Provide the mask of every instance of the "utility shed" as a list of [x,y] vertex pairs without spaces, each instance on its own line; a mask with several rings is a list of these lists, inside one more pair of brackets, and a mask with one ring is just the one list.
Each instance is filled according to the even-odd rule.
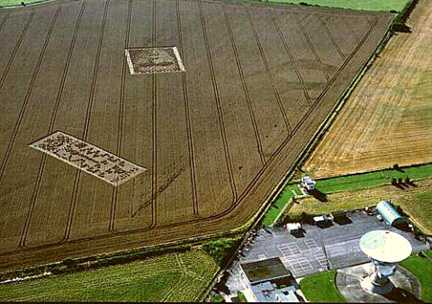
[[251,284],[255,284],[272,280],[279,279],[292,276],[291,272],[285,268],[279,257],[277,257],[268,259],[254,262],[250,262],[241,264],[241,267],[247,278]]
[[376,207],[377,211],[382,217],[385,222],[389,225],[394,226],[398,226],[406,224],[407,222],[406,218],[399,214],[391,202],[387,200],[386,200],[379,202]]
[[311,191],[315,190],[316,183],[313,179],[308,176],[303,176],[305,177],[302,177],[300,186],[304,188],[307,191]]

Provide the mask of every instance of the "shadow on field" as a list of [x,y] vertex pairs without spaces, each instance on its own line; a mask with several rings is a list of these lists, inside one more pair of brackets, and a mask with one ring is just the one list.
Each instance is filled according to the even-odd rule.
[[319,190],[317,189],[315,189],[307,192],[315,198],[321,202],[328,202],[327,195]]
[[384,297],[393,302],[400,303],[425,303],[414,296],[412,293],[403,289],[399,288],[395,288],[388,294]]

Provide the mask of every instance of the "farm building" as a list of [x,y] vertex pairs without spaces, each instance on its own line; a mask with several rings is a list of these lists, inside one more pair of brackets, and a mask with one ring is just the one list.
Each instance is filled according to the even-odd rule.
[[301,181],[301,187],[305,189],[305,190],[310,192],[311,191],[315,190],[316,183],[313,179],[308,176],[304,176]]
[[407,218],[402,216],[394,207],[392,203],[388,200],[384,200],[384,201],[379,202],[376,207],[376,209],[378,213],[388,225],[395,226],[395,227],[400,226],[402,226],[407,224]]

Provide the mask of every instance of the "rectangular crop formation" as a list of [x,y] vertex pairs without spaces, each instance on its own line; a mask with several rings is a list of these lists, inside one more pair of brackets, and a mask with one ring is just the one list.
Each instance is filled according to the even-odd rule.
[[164,73],[177,72],[181,72],[185,71],[180,55],[176,47],[162,47],[160,48],[136,48],[126,49],[125,53],[130,71],[131,75],[142,74]]
[[114,186],[118,186],[141,173],[147,170],[132,163],[97,147],[60,131],[56,132],[33,143],[30,146],[35,149],[43,152],[85,172],[103,180]]

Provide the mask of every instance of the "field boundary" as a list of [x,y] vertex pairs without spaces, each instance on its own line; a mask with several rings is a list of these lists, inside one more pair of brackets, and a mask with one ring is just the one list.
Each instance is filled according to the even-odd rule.
[[[330,116],[327,125],[320,136],[314,144],[313,146],[301,162],[300,168],[304,166],[306,161],[313,153],[329,131],[343,107],[348,100],[360,81],[361,81],[364,75],[371,67],[375,60],[382,51],[393,36],[399,31],[406,31],[407,27],[405,23],[414,9],[418,2],[418,0],[410,0],[405,6],[402,11],[395,16],[390,24],[382,41],[378,45],[367,63],[366,68],[356,75],[347,91],[346,95],[342,97],[342,99]],[[363,171],[361,172],[351,173],[353,174],[369,172],[370,171]],[[383,170],[386,168],[379,168],[376,170]],[[328,178],[333,178],[337,176],[333,176]]]
[[[323,133],[329,128],[328,124],[331,124],[334,120],[335,111],[339,110],[348,98],[353,89],[353,88],[368,69],[389,40],[392,35],[391,29],[396,17],[394,17],[387,27],[384,36],[369,58],[354,78],[348,87],[344,91],[339,98],[339,100],[336,104],[333,109],[306,145],[304,151],[297,158],[291,167],[287,171],[286,175],[270,194],[256,213],[243,227],[247,226],[251,221],[252,223],[240,243],[237,250],[243,247],[251,231],[261,225],[264,217],[271,207],[276,199],[290,183],[292,177],[295,173],[295,169],[299,167],[309,155],[311,151],[316,145],[316,141],[322,139]],[[230,259],[225,267],[220,269],[215,278],[219,278],[222,274],[235,259],[235,254]],[[216,284],[216,279],[210,283],[207,294],[202,298],[206,298],[211,290]],[[286,204],[285,210],[290,205]]]
[[300,160],[294,164],[298,168],[303,165],[306,160],[311,154],[315,149],[329,130],[341,110],[351,95],[351,94],[363,76],[369,69],[379,54],[383,49],[393,35],[392,29],[396,16],[394,18],[387,28],[386,32],[383,38],[369,58],[365,65],[353,79],[349,86],[347,88],[342,94],[334,108],[321,125],[317,132],[313,137],[309,145],[305,148],[305,152],[300,155]]
[[329,129],[339,113],[339,112],[346,102],[356,86],[362,77],[372,65],[374,61],[393,35],[391,29],[396,17],[396,15],[388,26],[384,36],[381,41],[372,53],[364,65],[353,79],[349,86],[344,91],[341,95],[338,102],[336,104],[333,109],[312,137],[304,150],[304,152],[300,154],[285,178],[275,189],[270,196],[270,203],[264,204],[267,205],[264,211],[257,211],[263,213],[257,221],[261,221],[265,215],[276,201],[278,194],[279,196],[288,185],[293,184],[290,179],[295,174],[295,168],[299,168],[311,154]]
[[0,283],[16,278],[27,277],[32,277],[28,280],[40,278],[38,277],[45,273],[50,273],[50,275],[64,274],[69,273],[85,271],[105,267],[130,263],[136,261],[145,260],[156,256],[174,253],[180,253],[194,250],[194,244],[190,243],[188,244],[179,244],[175,246],[168,247],[134,249],[127,251],[123,251],[110,254],[104,254],[79,258],[68,258],[61,261],[26,268],[14,271],[0,273]]
[[418,1],[419,0],[410,0],[406,5],[402,11],[394,17],[392,21],[389,25],[383,38],[369,58],[365,66],[353,79],[350,85],[342,95],[340,99],[336,105],[334,109],[328,117],[323,123],[323,129],[320,128],[317,133],[322,133],[316,138],[314,137],[315,142],[308,149],[303,156],[303,159],[301,160],[299,165],[302,166],[306,160],[311,154],[315,149],[329,130],[331,126],[336,119],[339,113],[349,98],[359,82],[372,65],[375,60],[393,36],[395,32],[393,28],[395,24],[406,21],[414,8]]
[[[251,231],[261,225],[264,217],[271,207],[276,199],[290,183],[292,177],[295,173],[295,169],[299,167],[311,153],[335,119],[335,116],[342,107],[358,82],[370,67],[378,55],[382,50],[393,35],[391,29],[396,18],[396,15],[389,24],[381,41],[372,53],[366,62],[354,78],[348,87],[344,90],[335,106],[306,145],[302,153],[297,158],[291,167],[287,171],[286,175],[270,194],[259,209],[248,223],[252,221],[252,223],[243,238],[238,248],[239,249],[243,247]],[[225,267],[220,269],[218,274],[214,278],[219,278],[222,274],[234,260],[235,255],[233,255]],[[216,279],[209,286],[208,292],[216,285]],[[208,294],[207,293],[203,298],[207,298]],[[284,209],[288,208],[288,203]],[[241,227],[244,227],[249,224],[246,224]]]

